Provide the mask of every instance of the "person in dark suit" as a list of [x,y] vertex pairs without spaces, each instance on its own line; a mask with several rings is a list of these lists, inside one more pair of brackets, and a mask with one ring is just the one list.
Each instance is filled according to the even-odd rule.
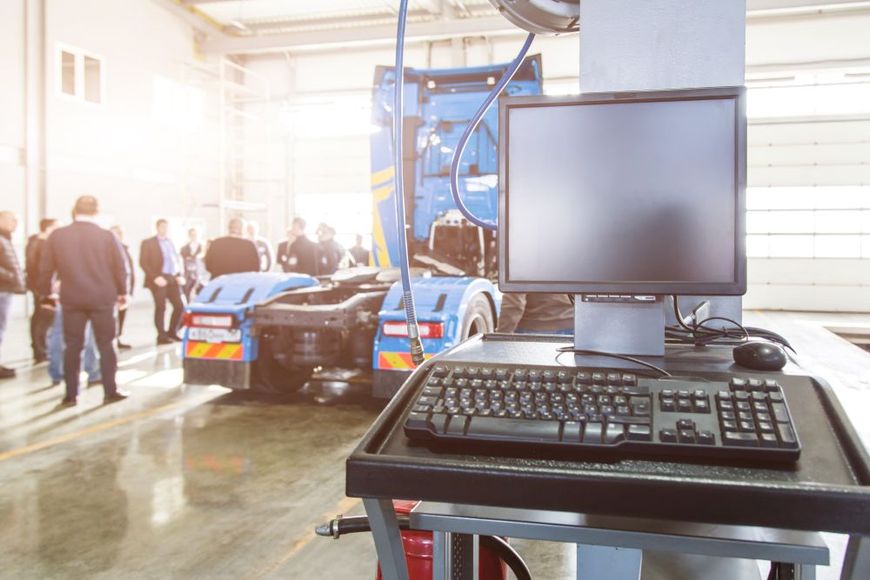
[[[0,345],[2,345],[4,335],[7,325],[8,316],[11,309],[13,296],[17,294],[22,294],[26,292],[24,279],[16,253],[12,244],[12,236],[18,225],[18,216],[13,212],[5,210],[0,212]],[[14,369],[0,365],[0,379],[14,378],[16,374]]]
[[96,220],[99,210],[98,200],[92,196],[82,196],[76,201],[73,212],[74,223],[58,229],[49,236],[42,255],[38,283],[38,292],[43,296],[52,296],[52,284],[56,275],[60,285],[59,301],[63,308],[63,334],[66,347],[64,355],[64,374],[67,392],[61,404],[74,406],[77,402],[82,349],[84,345],[86,324],[90,321],[99,352],[105,404],[125,399],[128,395],[116,388],[117,357],[114,347],[116,332],[115,307],[126,308],[129,301],[127,293],[127,275],[122,248],[113,234],[99,226]]
[[356,265],[359,266],[369,266],[370,252],[362,246],[363,238],[362,234],[356,234],[356,244],[350,248],[349,252],[352,256]]
[[290,249],[296,238],[291,228],[286,231],[287,239],[279,243],[276,256],[276,261],[281,267],[283,272],[293,272],[289,264],[290,256]]
[[43,299],[36,291],[40,260],[45,241],[58,225],[58,220],[51,218],[44,218],[39,221],[40,232],[29,237],[25,248],[25,260],[26,284],[28,291],[32,293],[34,307],[30,322],[31,343],[35,364],[47,360],[47,333],[53,322],[53,314],[51,310],[40,306]]
[[321,224],[317,231],[319,256],[319,275],[330,275],[335,273],[340,266],[345,255],[345,250],[335,239],[336,230],[327,224]]
[[249,272],[260,272],[260,256],[254,243],[243,237],[244,223],[240,218],[232,218],[228,225],[228,235],[214,240],[209,244],[205,258],[205,267],[213,279],[225,274]]
[[305,234],[306,221],[300,217],[295,217],[292,223],[292,233],[296,237],[290,247],[289,256],[287,261],[288,271],[307,274],[313,276],[319,275],[319,251],[317,243],[310,240]]
[[[164,345],[181,340],[177,333],[184,306],[181,294],[181,287],[184,282],[181,272],[180,260],[173,243],[168,236],[168,221],[160,218],[156,223],[156,235],[143,241],[140,247],[139,263],[145,274],[144,285],[152,294],[155,303],[154,322],[157,333],[157,345]],[[165,317],[167,300],[172,306],[169,324],[167,329]]]
[[[128,246],[124,241],[124,232],[120,225],[116,224],[109,229],[115,235],[123,250],[126,259],[125,264],[128,276],[127,290],[127,294],[132,297],[135,286],[135,268],[133,259]],[[122,336],[125,324],[127,311],[126,309],[120,309],[117,314],[118,321],[117,340],[116,345],[119,350],[128,350],[132,348],[130,345],[122,342]]]

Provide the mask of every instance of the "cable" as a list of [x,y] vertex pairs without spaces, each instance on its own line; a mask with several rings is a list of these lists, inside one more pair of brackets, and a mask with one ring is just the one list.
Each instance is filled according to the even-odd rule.
[[601,356],[619,359],[635,363],[655,371],[666,377],[672,377],[670,373],[662,368],[635,357],[620,354],[601,351],[582,349],[576,349],[573,347],[563,347],[556,350],[558,352],[556,360],[563,354],[571,352],[575,354],[597,356]]
[[399,262],[403,292],[403,301],[406,317],[410,353],[415,367],[425,362],[424,351],[420,336],[410,275],[410,267],[408,257],[404,199],[403,155],[404,105],[404,44],[408,5],[408,0],[401,0],[398,15],[396,52],[395,57],[395,89],[393,113],[394,171],[394,186]]
[[458,142],[453,154],[450,171],[450,188],[453,199],[458,209],[469,222],[484,229],[497,230],[497,223],[484,221],[473,214],[467,207],[461,197],[459,189],[459,168],[465,148],[470,137],[488,110],[514,76],[521,65],[535,37],[535,33],[530,33],[517,56],[510,64],[501,78],[488,95],[481,106],[467,125],[463,134]]
[[[479,535],[481,548],[489,550],[497,555],[508,567],[518,580],[531,580],[530,571],[520,555],[508,542],[500,537]],[[315,534],[322,536],[337,539],[346,534],[368,532],[372,530],[367,516],[350,516],[337,518],[317,527]],[[411,530],[409,515],[397,515],[397,522],[400,530]]]

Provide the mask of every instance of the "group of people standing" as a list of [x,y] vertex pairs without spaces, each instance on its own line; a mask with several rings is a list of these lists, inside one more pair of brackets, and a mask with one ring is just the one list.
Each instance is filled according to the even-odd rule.
[[[74,203],[72,224],[61,227],[57,219],[41,219],[39,232],[28,239],[23,270],[12,245],[12,236],[19,222],[15,213],[0,210],[0,345],[4,334],[13,295],[32,292],[35,308],[29,324],[35,363],[48,362],[52,384],[66,383],[65,405],[76,405],[79,390],[79,376],[83,365],[89,384],[102,383],[106,403],[124,399],[127,395],[116,387],[117,351],[131,348],[121,340],[128,305],[136,283],[134,261],[120,225],[106,230],[98,224],[99,204],[94,196],[82,196]],[[335,240],[335,229],[323,223],[316,230],[317,242],[306,237],[306,220],[297,217],[274,255],[269,241],[259,235],[257,223],[235,218],[228,221],[227,235],[202,243],[197,228],[188,229],[188,241],[177,251],[169,235],[169,222],[163,218],[155,222],[155,234],[141,242],[138,262],[144,274],[143,284],[154,300],[154,324],[159,345],[181,341],[179,334],[184,307],[208,278],[234,273],[280,270],[318,276],[331,275],[339,268],[369,263],[369,251],[362,247],[362,236],[357,236],[357,244],[347,251]],[[15,377],[15,370],[0,365],[0,379]]]

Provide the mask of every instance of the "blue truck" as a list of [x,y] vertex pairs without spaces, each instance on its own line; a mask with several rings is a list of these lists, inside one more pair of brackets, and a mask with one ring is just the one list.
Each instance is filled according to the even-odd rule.
[[[372,102],[371,181],[373,200],[373,243],[370,265],[340,270],[328,279],[290,273],[252,273],[221,276],[208,283],[186,309],[182,352],[186,384],[218,384],[237,390],[293,392],[312,379],[370,381],[374,397],[390,398],[412,371],[398,274],[391,108],[396,74],[392,67],[376,68]],[[438,353],[475,334],[494,330],[501,297],[493,283],[498,267],[494,233],[470,224],[460,215],[449,192],[449,170],[454,148],[464,129],[507,65],[456,69],[405,69],[405,145],[403,154],[409,251],[422,340],[428,355]],[[498,133],[495,107],[486,115],[467,146],[460,170],[460,184],[467,206],[482,219],[495,220],[497,215]],[[537,95],[542,93],[541,57],[527,57],[506,90],[506,95]]]

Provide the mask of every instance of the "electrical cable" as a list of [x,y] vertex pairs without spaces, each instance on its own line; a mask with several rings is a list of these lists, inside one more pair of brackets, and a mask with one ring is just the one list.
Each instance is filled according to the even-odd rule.
[[582,349],[577,349],[573,347],[561,347],[557,351],[556,361],[562,354],[569,353],[584,355],[609,357],[628,361],[646,367],[659,373],[664,377],[671,377],[672,375],[664,369],[635,357],[620,354],[601,351]]
[[410,267],[408,255],[404,199],[403,154],[404,110],[404,46],[408,4],[408,0],[401,0],[398,15],[395,61],[395,88],[393,112],[394,178],[394,191],[399,263],[403,293],[403,303],[406,316],[410,353],[415,367],[426,361],[416,316],[416,310],[410,276]]
[[[500,537],[479,535],[481,549],[485,548],[496,554],[508,567],[518,580],[531,580],[531,574],[526,564],[518,553],[507,541]],[[331,537],[337,539],[346,534],[367,532],[371,531],[369,519],[365,516],[352,516],[348,517],[340,517],[318,527],[315,532],[319,535]],[[411,530],[409,515],[397,515],[397,522],[400,530]]]
[[530,33],[517,56],[510,64],[501,78],[488,95],[481,106],[467,125],[453,153],[450,171],[450,189],[455,204],[464,217],[473,224],[484,229],[497,230],[497,223],[481,220],[471,212],[462,200],[459,188],[459,168],[464,151],[470,137],[481,121],[493,103],[503,91],[519,69],[535,37],[535,33]]

